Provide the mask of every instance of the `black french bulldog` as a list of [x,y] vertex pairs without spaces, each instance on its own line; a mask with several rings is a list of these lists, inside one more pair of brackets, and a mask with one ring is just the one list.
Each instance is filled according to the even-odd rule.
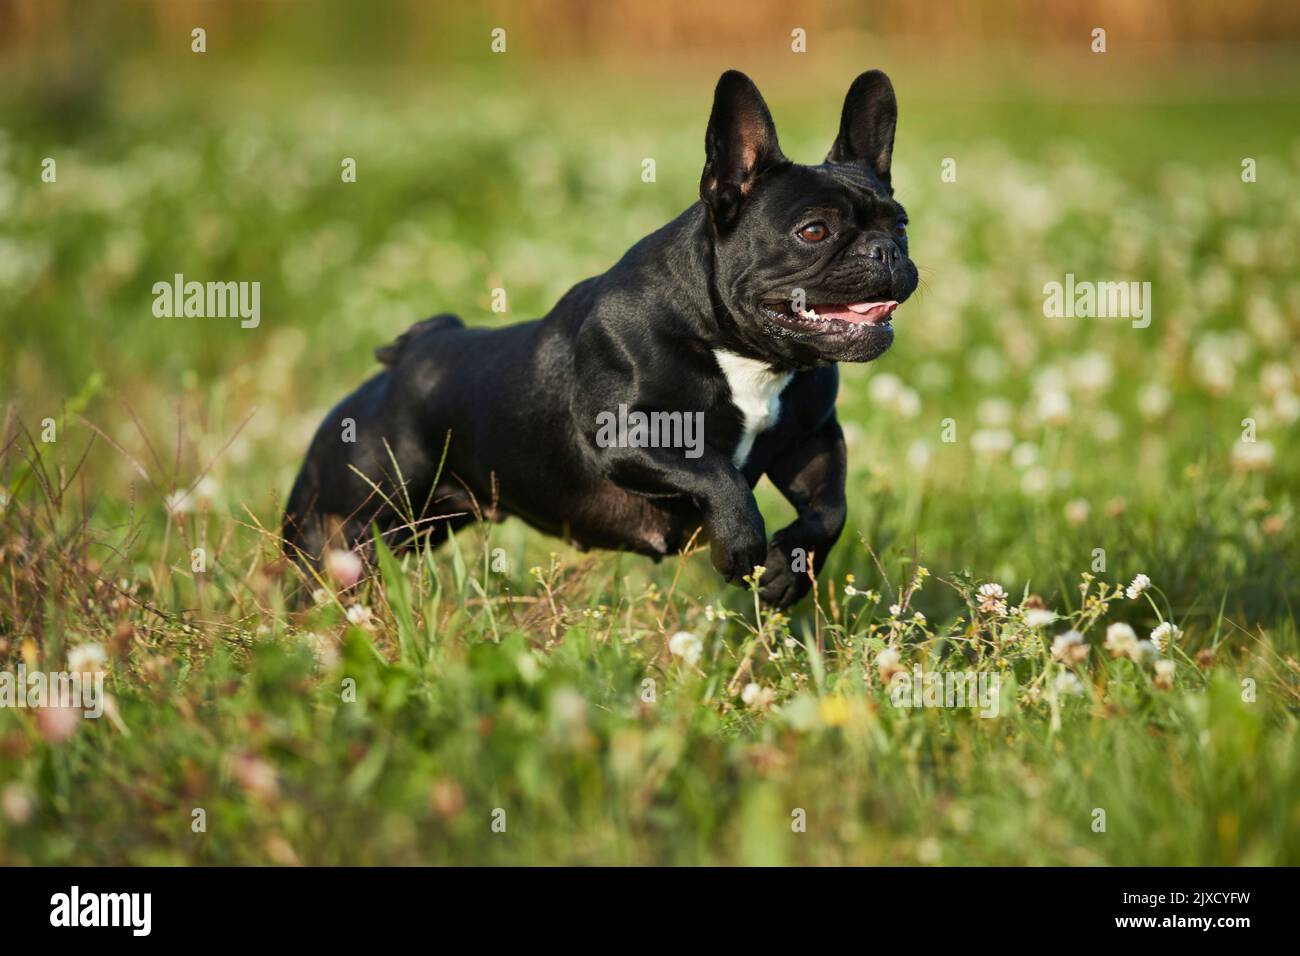
[[[299,561],[319,562],[326,548],[364,543],[373,522],[391,545],[428,531],[436,544],[465,523],[514,515],[548,534],[567,536],[580,547],[624,549],[659,559],[682,549],[702,526],[717,571],[733,583],[762,564],[761,598],[778,609],[793,605],[811,588],[807,568],[822,564],[845,524],[846,450],[835,412],[839,361],[866,362],[881,356],[892,343],[891,313],[917,288],[918,272],[907,255],[906,214],[892,194],[890,170],[898,105],[889,79],[880,71],[865,72],[849,87],[837,138],[822,165],[800,166],[783,156],[768,108],[751,79],[731,70],[719,79],[708,127],[699,203],[633,246],[611,270],[572,287],[546,317],[504,328],[467,328],[452,314],[425,319],[375,354],[386,368],[333,408],[316,434],[286,506],[285,551]],[[765,473],[797,510],[797,518],[769,540],[751,488]],[[674,426],[646,434],[645,421]]]

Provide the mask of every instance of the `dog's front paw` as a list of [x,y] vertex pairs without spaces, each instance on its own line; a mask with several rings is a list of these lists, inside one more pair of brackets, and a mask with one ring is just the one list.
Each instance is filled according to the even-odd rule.
[[760,581],[759,597],[765,604],[778,610],[784,610],[799,602],[810,590],[811,584],[806,564],[800,566],[798,556],[792,556],[789,551],[774,540],[764,562],[765,572]]
[[753,573],[754,568],[763,564],[767,553],[767,546],[762,531],[755,529],[751,529],[726,536],[715,537],[711,541],[711,559],[714,566],[729,583],[741,583],[745,576]]

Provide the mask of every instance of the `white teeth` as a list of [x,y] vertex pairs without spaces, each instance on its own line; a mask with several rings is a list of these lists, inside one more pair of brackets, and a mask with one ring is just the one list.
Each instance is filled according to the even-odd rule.
[[809,308],[800,311],[801,317],[811,320],[821,320],[821,316],[813,309]]

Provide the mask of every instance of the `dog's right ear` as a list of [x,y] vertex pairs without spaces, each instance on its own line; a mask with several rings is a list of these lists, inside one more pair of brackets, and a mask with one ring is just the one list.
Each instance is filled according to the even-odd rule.
[[844,102],[839,133],[827,157],[827,162],[834,163],[864,162],[886,187],[892,189],[890,174],[898,111],[896,97],[891,83],[886,74],[878,70],[871,70],[858,76],[851,85]]
[[718,83],[706,135],[706,162],[700,184],[700,197],[707,207],[717,228],[725,229],[734,221],[744,199],[760,174],[771,168],[789,162],[780,149],[774,124],[767,106],[754,83],[743,73],[731,69],[722,75]]

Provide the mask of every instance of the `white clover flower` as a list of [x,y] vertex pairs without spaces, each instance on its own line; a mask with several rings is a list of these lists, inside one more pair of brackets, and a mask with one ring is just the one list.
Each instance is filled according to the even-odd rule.
[[933,454],[931,444],[923,439],[916,439],[910,444],[906,454],[907,464],[915,471],[925,471],[931,461]]
[[1154,683],[1157,688],[1163,690],[1168,690],[1172,689],[1174,676],[1176,668],[1175,662],[1171,660],[1166,659],[1157,661],[1154,666]]
[[1132,656],[1138,642],[1137,635],[1131,626],[1125,623],[1114,623],[1108,627],[1104,641],[1104,647],[1114,658]]
[[976,408],[976,417],[981,424],[989,426],[1005,426],[1010,424],[1015,414],[1015,408],[1009,400],[999,397],[989,397],[980,401]]
[[1039,396],[1035,412],[1040,421],[1059,426],[1067,424],[1070,420],[1071,414],[1071,402],[1069,396],[1065,391],[1058,389],[1051,389],[1044,392]]
[[1171,643],[1176,643],[1183,632],[1171,622],[1163,622],[1150,632],[1150,640],[1158,649],[1162,653],[1167,653]]
[[85,643],[69,649],[67,657],[69,671],[73,673],[96,673],[103,670],[107,660],[107,656],[102,646],[95,643]]
[[983,585],[979,588],[980,610],[1000,616],[1005,616],[1007,612],[1007,594],[1000,584],[992,582]]
[[1068,374],[1071,383],[1082,391],[1097,394],[1105,391],[1109,386],[1113,378],[1113,365],[1110,359],[1105,353],[1094,350],[1083,353],[1070,363]]
[[742,700],[745,705],[756,711],[767,711],[775,701],[776,693],[771,687],[763,687],[756,683],[748,683],[742,693]]
[[1144,640],[1138,640],[1130,650],[1130,657],[1138,665],[1144,667],[1150,666],[1157,661],[1159,654],[1158,650],[1152,642]]
[[1048,609],[1040,608],[1031,608],[1024,611],[1023,620],[1027,626],[1035,628],[1048,626],[1057,620],[1057,616],[1055,612]]
[[1038,463],[1040,455],[1038,446],[1032,442],[1024,441],[1015,445],[1011,453],[1011,462],[1014,467],[1020,470],[1028,469]]
[[351,624],[362,627],[368,626],[372,620],[372,614],[370,610],[367,606],[359,604],[354,604],[347,607],[346,612],[346,618]]
[[[1274,399],[1273,412],[1286,424],[1291,424],[1300,419],[1300,397],[1293,392],[1288,391],[1277,394]],[[0,501],[0,507],[4,506]]]
[[1261,367],[1259,376],[1261,386],[1265,393],[1271,396],[1290,389],[1293,381],[1293,377],[1289,367],[1281,362],[1269,362]]
[[1138,404],[1140,412],[1148,420],[1155,420],[1161,418],[1168,410],[1172,402],[1171,396],[1168,390],[1158,384],[1145,385],[1138,393]]
[[1021,478],[1021,489],[1023,493],[1029,496],[1041,495],[1050,488],[1050,475],[1046,470],[1040,467],[1030,467]]
[[12,823],[19,825],[25,824],[31,818],[34,808],[32,793],[26,786],[18,782],[10,782],[0,792],[0,807],[3,811],[6,818]]
[[969,351],[966,365],[967,369],[972,377],[985,384],[992,384],[1002,379],[1005,373],[1005,362],[1000,351],[990,346],[979,346]]
[[1092,418],[1093,433],[1101,442],[1112,442],[1121,436],[1123,428],[1122,423],[1118,416],[1110,412],[1102,410],[1096,413]]
[[863,445],[865,441],[865,432],[860,425],[854,422],[845,422],[842,426],[845,442],[848,448],[852,450]]
[[923,839],[917,844],[916,855],[918,863],[929,866],[938,864],[942,858],[942,844],[932,836]]
[[1193,352],[1193,368],[1199,381],[1213,395],[1223,395],[1231,391],[1235,383],[1236,369],[1231,359],[1205,348],[1205,342]]
[[1084,499],[1073,499],[1065,504],[1065,516],[1068,523],[1076,527],[1083,525],[1087,522],[1090,512],[1090,503]]
[[972,450],[979,455],[1003,455],[1008,453],[1014,445],[1014,436],[1011,431],[1004,428],[987,429],[983,428],[975,430],[972,434],[970,440]]
[[872,377],[868,385],[868,393],[873,404],[884,405],[892,404],[900,392],[905,386],[900,378],[892,373],[882,372]]
[[874,376],[868,384],[868,392],[874,406],[886,409],[905,419],[913,418],[921,411],[921,400],[919,394],[907,385],[897,376],[890,373],[881,373]]
[[901,657],[899,651],[892,647],[887,647],[876,655],[875,661],[879,675],[883,682],[888,684],[894,675],[905,670],[901,663]]
[[220,487],[219,483],[210,475],[204,475],[195,486],[192,492],[197,501],[208,504],[213,502],[219,493]]
[[1255,442],[1238,442],[1233,446],[1232,457],[1232,463],[1234,468],[1240,471],[1265,471],[1272,467],[1275,455],[1274,447],[1270,441],[1257,441]]
[[315,632],[307,632],[304,636],[305,641],[312,653],[318,665],[322,668],[328,670],[337,665],[340,659],[338,644],[332,637],[324,636]]
[[703,652],[703,646],[700,640],[690,632],[680,631],[671,636],[668,643],[670,653],[681,658],[690,666],[695,666]]
[[1137,599],[1143,593],[1151,586],[1151,580],[1145,573],[1138,573],[1125,591],[1126,597],[1131,600]]
[[1085,660],[1088,654],[1088,648],[1081,633],[1076,630],[1072,629],[1054,637],[1051,647],[1051,655],[1054,660],[1065,662],[1075,662]]
[[913,419],[920,413],[922,405],[919,394],[911,388],[904,387],[896,397],[892,410],[900,417],[904,419]]
[[581,693],[571,687],[563,687],[556,690],[550,701],[550,713],[556,726],[570,732],[582,730],[586,723],[588,711],[588,703]]
[[176,489],[166,496],[165,506],[169,512],[176,514],[187,514],[193,512],[196,504],[210,505],[219,491],[219,484],[210,476],[205,476],[191,489]]
[[1057,678],[1055,682],[1055,689],[1058,694],[1079,696],[1084,694],[1085,689],[1081,680],[1072,671],[1063,671]]

